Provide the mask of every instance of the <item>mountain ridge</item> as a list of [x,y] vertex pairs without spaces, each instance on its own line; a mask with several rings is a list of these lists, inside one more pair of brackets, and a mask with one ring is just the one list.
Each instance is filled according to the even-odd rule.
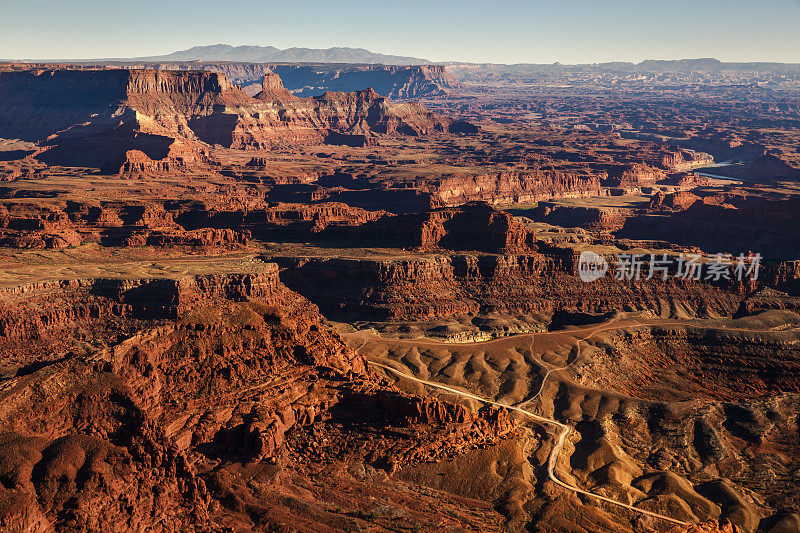
[[136,57],[129,60],[150,61],[191,61],[196,60],[213,61],[260,62],[319,63],[355,63],[401,65],[414,65],[431,64],[427,59],[376,53],[362,48],[336,47],[321,49],[296,47],[281,49],[271,46],[261,46],[249,45],[235,46],[223,44],[197,46],[163,55]]
[[159,55],[129,57],[36,59],[32,58],[18,59],[0,58],[0,62],[17,63],[63,63],[94,64],[149,62],[218,62],[250,64],[276,64],[347,65],[351,64],[370,65],[409,66],[440,65],[454,67],[473,66],[503,68],[521,68],[546,71],[557,70],[576,70],[583,71],[595,69],[625,72],[709,72],[732,71],[795,71],[800,69],[800,63],[769,61],[725,61],[710,57],[667,59],[647,59],[637,62],[620,60],[588,63],[503,63],[453,60],[433,61],[422,58],[377,53],[363,48],[342,47],[318,48],[294,47],[282,49],[272,46],[215,44],[195,46],[187,49]]

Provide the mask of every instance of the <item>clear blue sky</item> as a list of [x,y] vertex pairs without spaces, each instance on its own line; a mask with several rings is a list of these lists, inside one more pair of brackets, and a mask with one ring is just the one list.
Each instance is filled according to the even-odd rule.
[[800,62],[800,0],[559,0],[427,1],[415,0],[345,0],[321,2],[252,0],[236,1],[214,0],[0,0],[0,58],[84,58],[156,55],[206,44],[243,44],[324,48],[335,46],[363,47],[377,52],[426,58],[436,61],[452,60],[490,62],[580,63],[601,61],[714,57],[724,60],[763,60]]

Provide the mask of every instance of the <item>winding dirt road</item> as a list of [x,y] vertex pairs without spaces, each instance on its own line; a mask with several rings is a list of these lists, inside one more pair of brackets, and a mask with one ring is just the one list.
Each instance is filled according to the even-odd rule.
[[[560,432],[552,449],[548,461],[548,475],[551,480],[562,488],[649,516],[675,524],[686,526],[692,525],[686,522],[620,502],[606,497],[589,492],[564,482],[557,478],[554,472],[558,458],[565,442],[566,437],[571,429],[568,425],[535,414],[522,408],[497,402],[434,382],[420,379],[391,367],[377,362],[368,361],[368,364],[382,368],[399,376],[419,383],[491,405],[519,412],[537,421],[557,427]],[[551,372],[560,369],[554,369],[546,374],[545,381]],[[544,387],[544,380],[541,386]]]

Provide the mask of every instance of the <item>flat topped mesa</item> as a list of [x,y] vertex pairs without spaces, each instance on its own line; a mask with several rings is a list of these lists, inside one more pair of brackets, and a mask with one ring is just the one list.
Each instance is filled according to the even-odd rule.
[[199,71],[190,71],[184,72],[161,70],[129,70],[127,92],[132,93],[200,93],[209,92],[218,93],[237,89],[229,80],[226,75],[213,72]]
[[147,115],[178,111],[184,114],[207,114],[215,106],[245,106],[252,102],[246,93],[229,81],[225,74],[202,71],[128,70],[127,97],[124,103]]

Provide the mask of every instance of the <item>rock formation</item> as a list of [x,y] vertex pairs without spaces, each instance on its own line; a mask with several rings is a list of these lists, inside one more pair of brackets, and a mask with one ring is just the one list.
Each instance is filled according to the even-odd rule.
[[[705,249],[726,250],[730,253],[745,253],[756,250],[768,259],[783,260],[794,258],[800,249],[800,245],[792,228],[796,227],[798,214],[798,199],[794,197],[783,199],[770,198],[757,189],[733,189],[723,193],[705,194],[701,197],[691,192],[679,192],[666,195],[656,195],[652,198],[650,206],[654,214],[627,218],[625,226],[617,235],[622,237],[645,238],[664,240],[686,245],[694,245]],[[666,213],[668,221],[663,218]]]
[[483,202],[472,202],[458,207],[442,208],[421,214],[386,216],[369,223],[349,228],[341,234],[354,240],[379,245],[428,251],[441,249],[454,250],[477,250],[495,253],[525,253],[535,249],[535,235],[506,213],[494,209]]
[[[222,74],[196,71],[128,70],[54,70],[0,72],[0,137],[40,141],[51,147],[39,157],[50,165],[110,167],[126,166],[135,169],[153,166],[144,157],[166,166],[175,165],[170,154],[177,139],[236,148],[262,148],[278,145],[319,144],[330,135],[339,145],[357,142],[344,136],[361,136],[360,145],[370,144],[365,137],[377,135],[425,135],[448,131],[451,121],[429,112],[417,104],[392,104],[370,89],[354,93],[327,93],[313,99],[297,99],[284,90],[275,73],[266,73],[262,90],[257,99],[250,98]],[[49,115],[59,115],[55,120],[48,120]]]
[[[734,288],[717,287],[704,283],[687,283],[671,280],[667,283],[629,282],[606,279],[588,285],[576,278],[577,259],[569,249],[555,249],[536,254],[518,255],[438,255],[407,260],[299,258],[280,258],[279,263],[287,268],[280,274],[286,284],[318,305],[327,315],[345,320],[406,321],[496,313],[552,316],[558,310],[600,314],[622,309],[629,311],[647,310],[657,315],[682,317],[730,315],[738,309],[744,297]],[[330,282],[322,287],[312,281],[322,276]],[[481,239],[475,239],[476,247],[481,246]]]
[[473,174],[464,176],[445,176],[421,183],[421,189],[437,197],[446,205],[456,205],[471,201],[488,201],[493,204],[502,204],[524,203],[557,197],[573,197],[592,196],[602,194],[600,180],[598,175],[571,173],[541,169],[534,171],[505,171]]
[[[330,92],[311,98],[297,98],[286,91],[277,75],[268,72],[263,79],[262,91],[254,98],[273,104],[272,116],[260,116],[259,129],[264,130],[266,138],[262,141],[253,140],[250,144],[260,142],[266,147],[271,142],[280,142],[282,135],[312,136],[314,132],[323,139],[333,137],[334,144],[346,144],[347,137],[362,139],[356,144],[364,146],[366,138],[375,135],[398,135],[425,136],[430,134],[447,132],[452,122],[426,110],[420,105],[411,103],[391,104],[371,88],[351,93]],[[306,133],[296,134],[297,130]]]
[[300,97],[318,96],[326,91],[355,92],[371,87],[392,100],[411,100],[423,98],[433,98],[456,94],[462,87],[444,65],[403,66],[383,65],[327,65],[323,64],[305,65],[270,63],[212,62],[165,62],[146,62],[104,63],[110,66],[165,70],[202,70],[221,73],[246,91],[251,87],[261,87],[263,77],[276,73],[292,93]]
[[[335,334],[324,330],[315,308],[279,284],[276,269],[267,267],[264,272],[165,280],[78,280],[60,284],[58,293],[43,285],[4,293],[0,337],[4,354],[4,414],[0,419],[3,432],[0,456],[6,481],[1,489],[0,523],[8,530],[47,528],[96,530],[163,527],[165,520],[175,529],[238,523],[238,528],[281,522],[296,504],[282,504],[276,494],[294,483],[273,477],[260,496],[263,509],[245,512],[228,498],[239,491],[234,472],[243,466],[308,475],[294,449],[307,458],[322,448],[313,434],[303,447],[303,427],[322,420],[418,429],[410,454],[392,454],[391,449],[404,441],[389,433],[373,442],[372,453],[387,453],[396,466],[415,464],[444,451],[442,444],[465,448],[491,441],[515,428],[504,414],[492,409],[476,413],[461,405],[406,395],[367,377],[364,361]],[[333,510],[306,519],[312,528],[328,527],[341,521]],[[408,489],[396,484],[387,490],[400,505]],[[34,354],[40,346],[55,350],[49,361],[36,360]],[[86,331],[94,331],[91,342],[69,344]],[[123,333],[138,320],[139,329],[132,336]],[[357,495],[346,506],[359,505]]]

